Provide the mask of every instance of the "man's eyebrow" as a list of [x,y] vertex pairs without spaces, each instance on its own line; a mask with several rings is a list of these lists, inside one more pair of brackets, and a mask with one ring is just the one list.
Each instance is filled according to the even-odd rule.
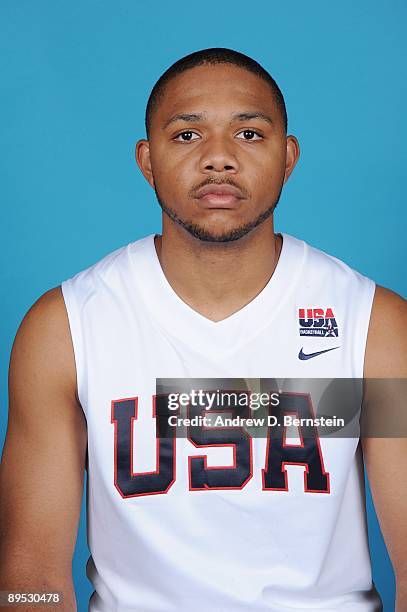
[[204,117],[204,115],[203,114],[199,114],[193,113],[194,114],[180,113],[182,114],[177,114],[168,119],[165,123],[163,127],[165,129],[169,125],[174,122],[178,121],[193,122],[197,122],[201,121]]
[[261,112],[251,112],[247,111],[249,112],[245,112],[235,113],[233,116],[233,120],[244,121],[250,120],[253,119],[261,119],[270,124],[273,125],[274,123],[271,117]]
[[[262,112],[254,111],[246,111],[232,114],[232,121],[245,121],[253,119],[260,119],[272,125],[274,124],[272,118],[268,115]],[[197,122],[202,121],[205,117],[205,113],[179,113],[169,118],[163,125],[163,129],[167,128],[169,125],[177,121],[192,122]]]

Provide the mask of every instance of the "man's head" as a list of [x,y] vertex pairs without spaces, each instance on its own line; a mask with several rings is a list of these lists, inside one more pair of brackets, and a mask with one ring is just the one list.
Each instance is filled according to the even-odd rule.
[[169,219],[180,225],[197,239],[214,242],[227,242],[241,238],[270,217],[278,201],[282,187],[296,163],[299,151],[296,139],[290,135],[287,139],[287,118],[284,100],[280,90],[272,77],[254,60],[233,50],[217,48],[199,51],[183,58],[171,66],[159,79],[151,92],[146,109],[146,127],[148,139],[137,142],[137,161],[144,175],[155,190],[159,203]]

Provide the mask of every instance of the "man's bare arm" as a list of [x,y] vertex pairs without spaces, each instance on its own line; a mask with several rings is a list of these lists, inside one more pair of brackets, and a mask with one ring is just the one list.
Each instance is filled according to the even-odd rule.
[[[55,609],[63,611],[77,610],[72,579],[72,561],[80,513],[86,453],[86,421],[76,395],[76,374],[74,356],[67,315],[60,286],[45,293],[27,313],[17,333],[11,355],[9,377],[9,416],[7,433],[0,470],[0,591],[48,592],[63,591],[64,604]],[[19,610],[50,610],[50,607],[19,606]]]
[[[407,612],[407,437],[367,437],[362,440],[363,454],[375,507],[381,528],[395,573],[397,593],[396,612]],[[365,357],[365,378],[407,379],[407,302],[395,293],[377,286],[372,312]],[[385,401],[382,410],[386,409]]]

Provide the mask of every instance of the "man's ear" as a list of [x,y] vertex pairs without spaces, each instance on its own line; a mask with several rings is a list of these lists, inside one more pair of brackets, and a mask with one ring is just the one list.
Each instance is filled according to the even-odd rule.
[[288,135],[286,142],[287,149],[286,156],[286,163],[284,179],[284,183],[286,183],[296,164],[298,160],[300,153],[300,149],[298,141],[294,135]]
[[155,187],[151,165],[150,152],[150,148],[149,141],[145,139],[142,139],[137,142],[136,146],[135,155],[136,161],[143,175],[154,190]]

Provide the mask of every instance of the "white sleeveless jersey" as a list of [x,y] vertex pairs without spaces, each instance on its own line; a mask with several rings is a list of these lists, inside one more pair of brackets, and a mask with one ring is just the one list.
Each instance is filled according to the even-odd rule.
[[202,438],[175,437],[171,440],[156,437],[157,406],[156,379],[183,379],[362,378],[367,333],[375,284],[343,263],[291,236],[284,234],[279,262],[268,284],[247,306],[220,322],[213,322],[193,310],[173,291],[160,266],[152,234],[115,251],[94,265],[61,284],[69,319],[77,368],[78,393],[88,426],[88,541],[91,554],[86,571],[95,589],[88,607],[93,612],[226,612],[255,611],[292,612],[300,610],[371,612],[383,609],[372,581],[365,515],[363,466],[358,436],[346,438],[320,437],[307,457],[301,454],[301,439],[290,449],[281,446],[279,456],[272,439],[248,436],[242,444],[203,443]]

